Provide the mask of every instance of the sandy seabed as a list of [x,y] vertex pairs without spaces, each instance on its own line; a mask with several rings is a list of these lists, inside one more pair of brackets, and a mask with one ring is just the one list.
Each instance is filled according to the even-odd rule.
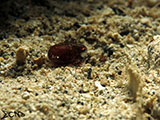
[[[121,120],[160,120],[160,114],[160,55],[160,0],[30,0],[26,1],[18,0],[14,0],[6,1],[2,0],[0,7],[0,118],[21,120]],[[80,65],[70,64],[66,66],[56,66],[49,60],[47,56],[50,46],[57,44],[62,42],[69,44],[81,44],[86,46],[87,50],[81,55],[84,59]]]

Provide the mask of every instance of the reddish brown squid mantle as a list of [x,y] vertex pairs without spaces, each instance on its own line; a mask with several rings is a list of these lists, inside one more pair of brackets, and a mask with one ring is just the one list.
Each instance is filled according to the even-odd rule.
[[51,62],[55,65],[58,66],[65,66],[70,64],[75,65],[77,65],[81,63],[83,59],[81,55],[82,52],[86,51],[87,48],[83,45],[77,45],[73,44],[67,45],[62,44],[59,44],[51,46],[48,52],[48,57]]

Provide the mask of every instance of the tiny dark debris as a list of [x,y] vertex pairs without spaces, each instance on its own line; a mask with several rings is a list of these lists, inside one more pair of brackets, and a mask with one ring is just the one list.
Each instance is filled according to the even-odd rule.
[[122,73],[122,71],[120,71],[119,70],[118,75],[121,75]]
[[112,7],[112,9],[116,15],[126,16],[124,15],[127,15],[122,11],[124,10],[119,9],[121,8],[116,7]]
[[97,42],[96,38],[93,38],[87,37],[86,40],[89,44],[93,44],[96,40]]
[[125,36],[129,34],[131,32],[129,30],[125,30],[121,32],[120,33],[121,36]]
[[84,103],[80,101],[78,101],[77,104],[85,105],[84,104]]
[[97,65],[96,64],[96,60],[95,59],[91,59],[91,61],[89,63],[93,66]]
[[8,38],[8,34],[3,32],[1,32],[0,35],[0,40],[2,40]]
[[35,92],[35,96],[38,96],[40,94],[36,93]]
[[88,70],[88,74],[87,78],[90,79],[91,79],[91,77],[92,69],[90,67]]
[[108,54],[108,58],[109,57],[113,54],[114,51],[110,48],[104,48],[104,50],[103,48],[104,52]]
[[121,42],[120,44],[120,47],[123,48],[124,48],[124,46]]
[[102,53],[99,59],[100,62],[105,62],[106,60],[106,56],[105,58],[104,53]]

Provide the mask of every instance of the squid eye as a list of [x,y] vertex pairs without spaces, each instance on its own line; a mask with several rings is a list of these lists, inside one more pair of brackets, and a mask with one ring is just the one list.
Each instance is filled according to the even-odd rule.
[[81,47],[81,50],[82,52],[86,50],[86,47],[82,46],[84,47]]

